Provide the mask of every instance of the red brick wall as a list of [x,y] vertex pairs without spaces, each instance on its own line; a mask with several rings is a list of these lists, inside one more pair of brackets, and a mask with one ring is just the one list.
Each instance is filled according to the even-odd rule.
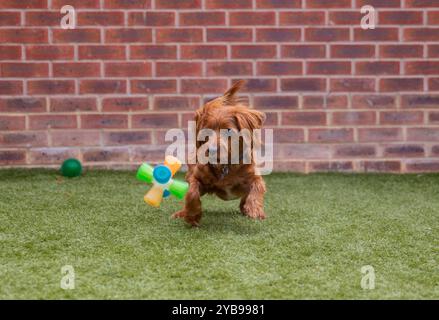
[[[236,79],[249,79],[243,94],[249,97],[254,106],[267,112],[267,126],[275,129],[276,168],[310,172],[331,170],[408,172],[439,171],[439,1],[434,0],[41,0],[0,0],[0,166],[54,166],[67,157],[78,157],[87,165],[116,167],[136,164],[144,160],[161,160],[165,148],[164,133],[167,128],[184,127],[193,110],[206,100],[225,90]],[[58,9],[65,4],[73,5],[79,13],[77,30],[62,30],[59,25],[62,15]],[[362,30],[360,7],[368,3],[378,9],[378,25],[376,30]]]

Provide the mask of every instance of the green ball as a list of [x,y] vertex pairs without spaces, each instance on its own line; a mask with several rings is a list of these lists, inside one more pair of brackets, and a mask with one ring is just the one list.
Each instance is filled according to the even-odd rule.
[[82,171],[82,166],[80,161],[76,159],[71,158],[64,161],[61,167],[61,174],[66,177],[77,177],[81,175]]

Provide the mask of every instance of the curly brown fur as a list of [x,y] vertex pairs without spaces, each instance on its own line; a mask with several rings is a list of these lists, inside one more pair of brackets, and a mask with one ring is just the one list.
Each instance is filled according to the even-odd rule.
[[[264,206],[264,194],[266,190],[264,181],[260,175],[256,175],[253,156],[249,165],[242,162],[236,164],[203,164],[197,163],[189,166],[186,178],[190,186],[186,196],[184,208],[173,215],[174,218],[182,218],[193,226],[199,226],[202,215],[201,198],[206,193],[214,194],[224,200],[241,199],[240,206],[241,213],[253,219],[265,219]],[[242,130],[247,129],[251,131],[261,128],[266,116],[261,112],[251,109],[240,101],[235,95],[245,82],[240,81],[235,84],[222,96],[208,103],[197,111],[195,117],[197,134],[202,129],[208,128],[218,132],[222,129]],[[230,143],[221,140],[219,133],[217,144]],[[197,141],[197,149],[205,143]],[[244,152],[243,145],[240,144],[240,153]],[[231,148],[228,149],[230,159]],[[253,146],[257,143],[253,141]]]

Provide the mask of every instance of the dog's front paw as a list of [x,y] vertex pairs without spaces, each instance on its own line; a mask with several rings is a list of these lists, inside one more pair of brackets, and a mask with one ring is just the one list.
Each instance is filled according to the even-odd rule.
[[180,210],[172,215],[172,217],[173,219],[182,218],[189,224],[194,227],[198,227],[200,226],[201,214],[193,215],[187,214],[189,213],[185,210]]
[[248,206],[244,206],[242,212],[248,217],[252,219],[255,219],[264,220],[266,217],[264,210],[261,208]]
[[184,218],[185,222],[189,224],[193,227],[198,227],[200,226],[200,222],[201,216],[194,216],[186,215]]
[[181,210],[176,212],[171,216],[173,219],[181,218],[185,218],[187,214],[185,210]]

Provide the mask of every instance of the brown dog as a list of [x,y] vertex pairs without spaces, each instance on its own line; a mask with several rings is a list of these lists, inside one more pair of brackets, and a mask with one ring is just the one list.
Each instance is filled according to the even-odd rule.
[[[239,160],[237,164],[209,164],[202,164],[197,160],[196,164],[189,165],[186,179],[190,185],[185,200],[184,208],[174,214],[172,218],[182,218],[193,226],[198,226],[202,215],[201,202],[201,196],[207,193],[212,193],[224,200],[229,200],[241,198],[240,207],[241,213],[253,219],[265,219],[263,196],[266,190],[264,181],[261,176],[256,174],[254,158],[252,149],[255,144],[261,142],[251,141],[251,161],[242,161],[244,152],[249,149],[244,147],[246,138],[240,137],[239,144]],[[236,93],[242,86],[244,82],[240,80],[222,96],[208,103],[197,111],[195,116],[197,137],[201,129],[211,129],[217,133],[216,145],[209,140],[205,142],[197,142],[197,151],[203,144],[208,143],[207,150],[219,150],[218,156],[227,144],[228,148],[228,159],[231,159],[230,151],[231,151],[229,139],[224,139],[219,133],[220,129],[225,129],[229,132],[239,132],[245,128],[251,132],[255,129],[260,129],[265,119],[265,113],[250,109],[236,98]]]

